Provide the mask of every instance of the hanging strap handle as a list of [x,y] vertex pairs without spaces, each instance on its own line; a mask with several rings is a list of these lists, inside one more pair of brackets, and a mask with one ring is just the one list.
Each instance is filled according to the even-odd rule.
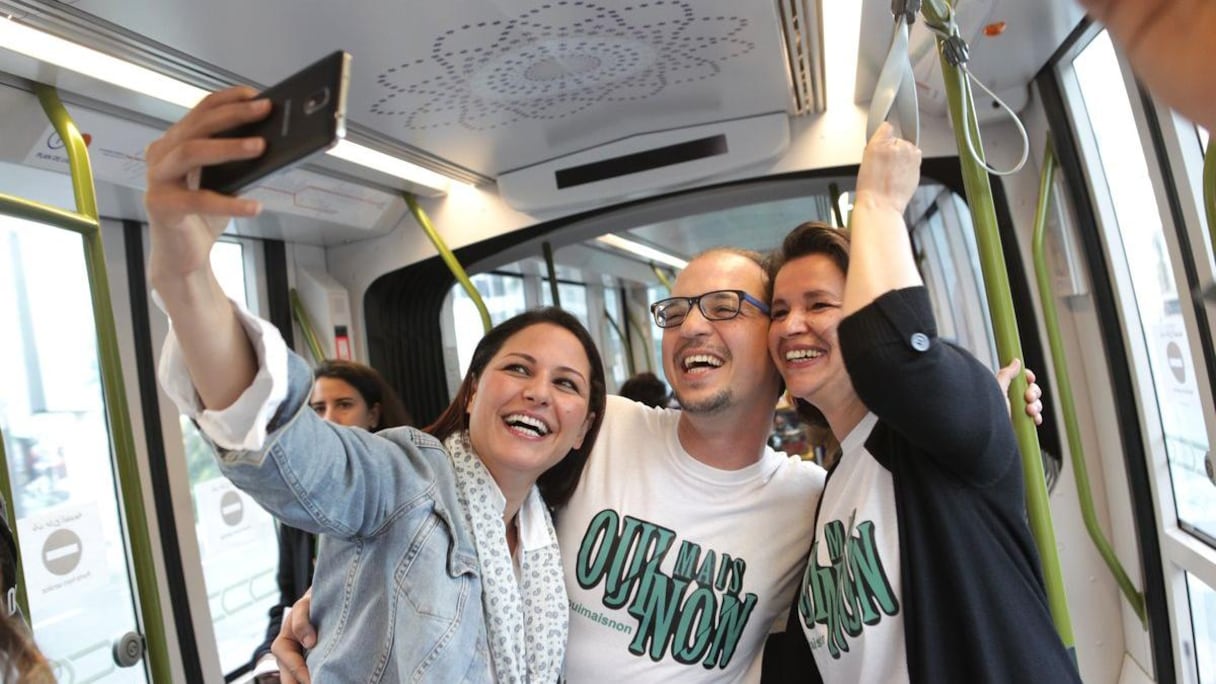
[[919,144],[919,115],[915,81],[908,52],[910,27],[920,9],[921,0],[892,0],[892,12],[894,17],[891,41],[870,105],[867,121],[867,140],[871,137],[880,125],[889,118],[893,109],[896,113],[896,123],[900,135],[914,144]]
[[[963,82],[967,100],[972,100],[972,83],[976,85],[997,103],[1009,117],[1017,129],[1022,141],[1022,152],[1019,160],[1013,168],[1006,170],[999,170],[988,164],[984,155],[978,153],[970,131],[971,127],[966,120],[954,123],[963,131],[968,152],[975,161],[991,174],[999,176],[1007,176],[1017,173],[1023,168],[1029,157],[1029,140],[1027,132],[1016,113],[999,97],[970,72],[967,66],[969,59],[969,47],[960,34],[953,7],[943,2],[944,11],[942,23],[935,23],[926,19],[925,26],[943,41],[943,52],[946,59],[951,65],[957,67],[966,77]],[[973,109],[964,112],[964,116],[975,116]],[[978,130],[978,119],[975,128]]]

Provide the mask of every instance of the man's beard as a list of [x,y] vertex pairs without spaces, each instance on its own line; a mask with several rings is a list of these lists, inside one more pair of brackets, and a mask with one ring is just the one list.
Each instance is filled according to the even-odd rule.
[[694,402],[686,402],[678,390],[673,389],[673,393],[679,403],[681,410],[691,414],[713,414],[726,408],[733,402],[733,395],[729,387],[713,395]]

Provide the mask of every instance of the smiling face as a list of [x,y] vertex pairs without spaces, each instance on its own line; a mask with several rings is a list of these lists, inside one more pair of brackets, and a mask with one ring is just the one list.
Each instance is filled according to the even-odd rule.
[[[714,414],[738,405],[771,407],[775,400],[779,381],[765,347],[768,317],[752,304],[744,302],[737,317],[727,320],[709,321],[695,305],[679,326],[664,329],[662,339],[663,361],[666,376],[683,410],[689,414]],[[765,275],[761,266],[744,255],[716,250],[696,258],[678,276],[672,290],[672,296],[694,297],[712,291],[727,289],[742,290],[763,302],[765,294]]]
[[478,377],[476,387],[466,406],[470,438],[474,450],[502,488],[530,484],[582,443],[592,422],[590,410],[590,364],[580,341],[567,329],[551,323],[539,323],[525,328],[506,339]]
[[774,280],[768,347],[771,355],[786,383],[788,391],[794,396],[808,401],[825,413],[831,413],[835,403],[841,396],[852,396],[853,392],[838,345],[837,330],[843,317],[841,313],[846,276],[831,258],[823,254],[811,254],[790,260],[781,267]]
[[363,395],[352,385],[341,379],[333,377],[319,377],[315,381],[309,404],[316,414],[325,420],[339,425],[361,427],[370,430],[379,423],[379,404],[369,407]]

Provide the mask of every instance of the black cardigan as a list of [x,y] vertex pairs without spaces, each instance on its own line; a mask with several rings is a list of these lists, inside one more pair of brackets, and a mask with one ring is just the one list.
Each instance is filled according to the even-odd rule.
[[[879,420],[866,441],[866,448],[892,475],[899,526],[904,623],[909,677],[915,683],[992,682],[1080,682],[1074,660],[1061,643],[1050,616],[1036,548],[1026,517],[1020,458],[1005,402],[989,370],[963,349],[938,339],[929,299],[923,286],[890,292],[840,323],[840,345],[855,391]],[[785,634],[773,636],[765,650],[764,682],[821,681],[801,627],[796,595]]]

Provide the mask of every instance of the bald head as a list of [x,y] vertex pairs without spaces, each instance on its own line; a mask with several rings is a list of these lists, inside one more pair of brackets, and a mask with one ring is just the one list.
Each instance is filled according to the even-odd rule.
[[[768,257],[756,251],[728,246],[717,246],[704,250],[693,257],[679,276],[683,276],[689,269],[702,270],[700,269],[720,270],[723,277],[740,278],[739,282],[732,284],[726,281],[715,289],[743,289],[767,303],[771,298],[771,282],[767,270]],[[753,271],[759,280],[752,280],[746,276]],[[675,281],[679,283],[680,277]]]

